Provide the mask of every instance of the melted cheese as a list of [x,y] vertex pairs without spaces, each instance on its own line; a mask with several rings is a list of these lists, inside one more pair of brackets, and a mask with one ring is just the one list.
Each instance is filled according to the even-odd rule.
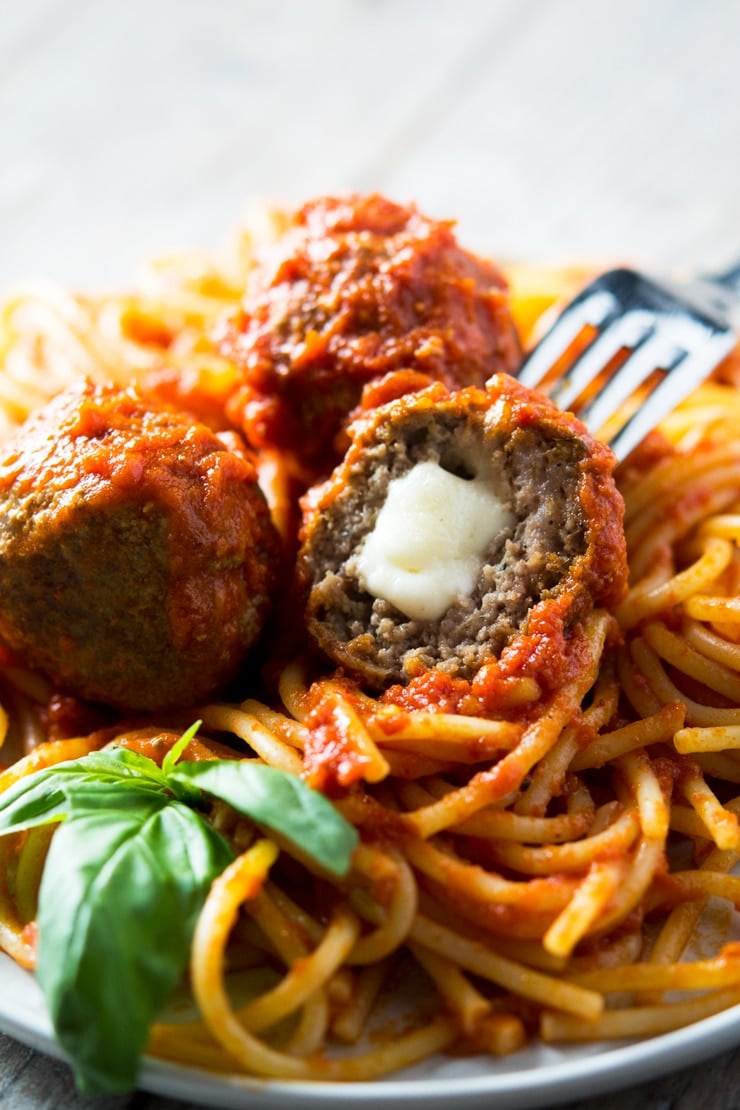
[[355,570],[364,589],[374,596],[390,602],[409,618],[419,620],[438,620],[455,601],[472,593],[482,566],[484,553],[494,538],[513,523],[513,516],[486,481],[480,478],[462,479],[429,460],[416,465],[405,475],[390,482],[385,502],[378,515],[374,529],[365,539],[356,559]]

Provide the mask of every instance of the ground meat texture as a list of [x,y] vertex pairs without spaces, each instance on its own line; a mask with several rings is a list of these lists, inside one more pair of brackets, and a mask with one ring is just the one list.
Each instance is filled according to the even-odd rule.
[[[431,670],[469,681],[483,667],[526,632],[532,613],[551,606],[560,631],[584,617],[595,604],[614,605],[624,593],[626,574],[622,500],[612,480],[613,455],[590,437],[582,425],[505,375],[497,375],[484,390],[472,387],[452,394],[439,385],[371,412],[356,426],[351,448],[329,480],[305,496],[299,571],[310,634],[327,655],[370,688],[381,689],[393,683],[406,683]],[[506,509],[505,524],[496,530],[480,555],[480,566],[471,590],[453,600],[436,620],[412,619],[389,601],[367,591],[358,572],[359,554],[376,525],[393,481],[429,461],[461,478],[484,481]]]
[[56,686],[78,697],[130,711],[153,711],[195,703],[231,679],[260,635],[277,575],[279,542],[251,462],[236,435],[220,437],[181,412],[143,400],[135,392],[81,383],[60,395],[31,418],[0,458],[0,638],[29,665],[46,673]]
[[338,460],[336,438],[348,415],[360,402],[364,387],[391,374],[401,375],[390,392],[401,393],[441,380],[451,387],[482,383],[495,371],[515,369],[521,357],[503,277],[494,265],[467,252],[456,241],[452,223],[428,219],[415,209],[375,196],[318,199],[297,210],[284,237],[257,267],[240,312],[223,326],[217,338],[224,353],[240,367],[244,381],[229,404],[229,414],[255,445],[289,448],[313,469]]

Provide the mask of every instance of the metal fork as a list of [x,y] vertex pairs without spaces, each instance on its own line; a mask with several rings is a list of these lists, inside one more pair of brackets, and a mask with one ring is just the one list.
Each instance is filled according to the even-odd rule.
[[658,281],[631,269],[616,269],[599,276],[568,304],[522,365],[517,376],[522,383],[546,393],[561,409],[575,411],[592,433],[607,441],[621,462],[650,430],[711,373],[740,339],[740,263],[725,272],[684,285]]

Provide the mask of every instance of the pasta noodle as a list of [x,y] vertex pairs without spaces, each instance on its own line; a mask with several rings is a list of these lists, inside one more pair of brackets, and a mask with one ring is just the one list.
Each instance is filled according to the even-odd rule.
[[[442,1051],[509,1054],[537,1035],[549,1042],[651,1036],[740,1003],[740,948],[727,942],[712,957],[691,958],[709,898],[740,909],[740,880],[730,873],[740,853],[740,502],[740,390],[732,358],[713,381],[697,390],[620,469],[631,575],[628,595],[616,611],[622,641],[614,646],[612,615],[597,610],[584,624],[589,665],[578,680],[548,697],[527,677],[511,684],[498,715],[490,719],[433,709],[406,710],[368,696],[333,674],[314,675],[299,658],[282,670],[272,701],[246,689],[242,703],[199,707],[202,742],[225,741],[250,758],[300,776],[311,737],[311,707],[317,704],[362,765],[362,782],[334,802],[362,836],[347,880],[322,877],[218,803],[211,818],[240,851],[234,864],[214,883],[198,923],[189,967],[198,1020],[158,1023],[151,1032],[150,1052],[213,1070],[271,1077],[353,1081],[381,1076]],[[255,238],[274,233],[282,218],[274,213],[237,237],[227,260],[187,255],[154,265],[141,292],[80,298],[49,290],[21,294],[5,306],[0,321],[0,431],[9,431],[44,400],[81,375],[118,383],[176,381],[178,390],[222,401],[233,385],[234,369],[208,339],[222,310],[238,301],[249,271]],[[59,739],[47,733],[44,712],[51,692],[46,681],[9,663],[0,670],[0,743],[13,752],[0,775],[0,791],[34,770],[85,754],[103,741],[98,735]],[[22,965],[33,967],[36,895],[50,832],[0,838],[0,947]],[[542,313],[577,287],[583,273],[510,267],[514,310],[525,338],[535,334]],[[291,527],[291,463],[272,451],[259,464],[272,513],[286,536]],[[176,738],[183,722],[174,714],[155,723]],[[240,975],[255,987],[254,997],[238,1001]],[[403,1027],[387,1016],[403,997]]]

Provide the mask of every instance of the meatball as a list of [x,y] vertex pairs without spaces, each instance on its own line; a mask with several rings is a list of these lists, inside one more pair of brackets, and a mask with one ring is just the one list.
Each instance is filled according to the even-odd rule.
[[349,452],[328,481],[305,495],[299,570],[309,632],[324,652],[369,688],[383,688],[434,671],[468,681],[534,625],[547,629],[553,643],[597,604],[614,605],[623,594],[626,579],[623,504],[612,479],[613,455],[590,437],[582,425],[505,375],[496,375],[484,390],[471,386],[454,394],[439,384],[379,408],[357,423]]
[[392,390],[397,394],[420,388],[437,379],[454,387],[483,383],[493,372],[515,369],[521,356],[503,277],[493,264],[478,258],[459,247],[450,221],[439,222],[378,196],[316,199],[300,209],[272,254],[258,265],[240,312],[223,326],[217,338],[223,352],[239,366],[244,381],[229,403],[228,412],[255,445],[290,448],[307,467],[331,466],[339,459],[336,438],[350,413],[360,402],[364,386],[392,374],[401,375]]
[[277,574],[279,542],[253,466],[236,434],[220,437],[178,410],[146,402],[133,390],[82,383],[65,391],[31,417],[0,458],[0,638],[29,665],[47,674],[56,686],[83,699],[102,702],[126,711],[154,711],[197,702],[230,680],[261,633]]

